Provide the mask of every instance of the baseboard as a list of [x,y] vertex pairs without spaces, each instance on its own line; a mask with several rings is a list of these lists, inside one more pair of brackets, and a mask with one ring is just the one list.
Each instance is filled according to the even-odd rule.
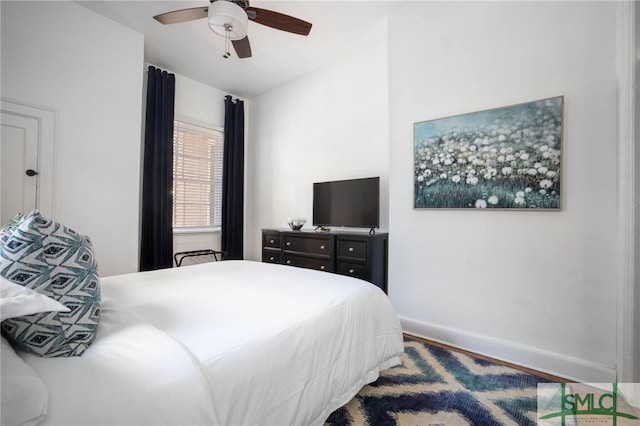
[[604,365],[569,356],[486,336],[400,316],[401,325],[404,332],[486,356],[510,363],[574,381],[596,383],[613,383],[616,379],[616,373],[614,368]]

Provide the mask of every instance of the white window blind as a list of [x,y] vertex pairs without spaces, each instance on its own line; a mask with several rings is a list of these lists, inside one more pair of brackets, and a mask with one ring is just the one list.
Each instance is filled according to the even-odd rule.
[[223,130],[203,126],[183,121],[174,120],[174,183],[173,228],[185,228],[220,227],[221,221],[223,145]]

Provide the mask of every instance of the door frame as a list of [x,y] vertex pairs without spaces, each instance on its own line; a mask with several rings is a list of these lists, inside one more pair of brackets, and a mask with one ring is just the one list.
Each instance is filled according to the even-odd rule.
[[[619,226],[618,233],[620,245],[620,273],[617,291],[617,381],[624,383],[640,383],[640,359],[639,346],[640,307],[634,303],[640,299],[640,290],[636,284],[640,281],[640,277],[635,275],[640,271],[640,263],[636,249],[638,243],[634,240],[639,237],[636,202],[635,198],[638,190],[635,186],[638,169],[635,141],[638,136],[634,134],[637,120],[635,82],[636,53],[635,39],[637,28],[635,8],[638,4],[631,2],[617,2],[617,23],[616,46],[618,85],[618,190]],[[637,391],[636,387],[632,387],[626,395],[633,403],[640,404],[640,395]]]
[[38,179],[39,179],[36,192],[36,204],[43,215],[54,218],[57,214],[56,208],[57,190],[59,179],[58,173],[61,169],[59,156],[60,151],[56,146],[56,111],[48,108],[26,104],[18,101],[2,98],[0,110],[3,114],[15,115],[37,120],[38,126]]

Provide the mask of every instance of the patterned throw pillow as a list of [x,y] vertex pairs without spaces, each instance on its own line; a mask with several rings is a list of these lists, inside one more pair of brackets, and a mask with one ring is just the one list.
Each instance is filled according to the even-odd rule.
[[0,227],[0,241],[4,238],[5,234],[6,234],[14,228],[23,218],[23,217],[22,213],[17,213],[16,216],[15,216]]
[[9,319],[2,322],[2,332],[21,349],[43,357],[72,356],[81,355],[93,341],[99,324],[101,303],[99,275],[91,241],[86,237],[54,221],[41,216],[35,209],[5,235],[0,245],[0,276],[14,283],[20,284],[55,300],[69,308],[70,312],[46,312]]

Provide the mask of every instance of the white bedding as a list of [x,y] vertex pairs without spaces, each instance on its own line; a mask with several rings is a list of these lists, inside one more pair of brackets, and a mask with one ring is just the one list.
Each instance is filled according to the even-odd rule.
[[99,424],[103,425],[190,424],[227,425],[321,425],[332,411],[349,401],[363,385],[377,379],[379,371],[398,364],[403,345],[400,323],[388,299],[380,289],[366,282],[339,275],[264,263],[243,261],[224,261],[172,269],[104,278],[101,283],[103,299],[103,314],[96,341],[80,358],[46,359],[25,355],[25,360],[43,379],[49,390],[50,402],[44,425]]
[[111,300],[105,300],[98,335],[94,343],[80,357],[42,358],[30,354],[20,353],[27,364],[31,366],[43,380],[48,390],[49,398],[47,413],[41,425],[71,426],[112,425],[197,425],[213,424],[214,417],[208,385],[201,374],[199,365],[179,343],[158,329],[146,323],[130,311],[120,308]]

